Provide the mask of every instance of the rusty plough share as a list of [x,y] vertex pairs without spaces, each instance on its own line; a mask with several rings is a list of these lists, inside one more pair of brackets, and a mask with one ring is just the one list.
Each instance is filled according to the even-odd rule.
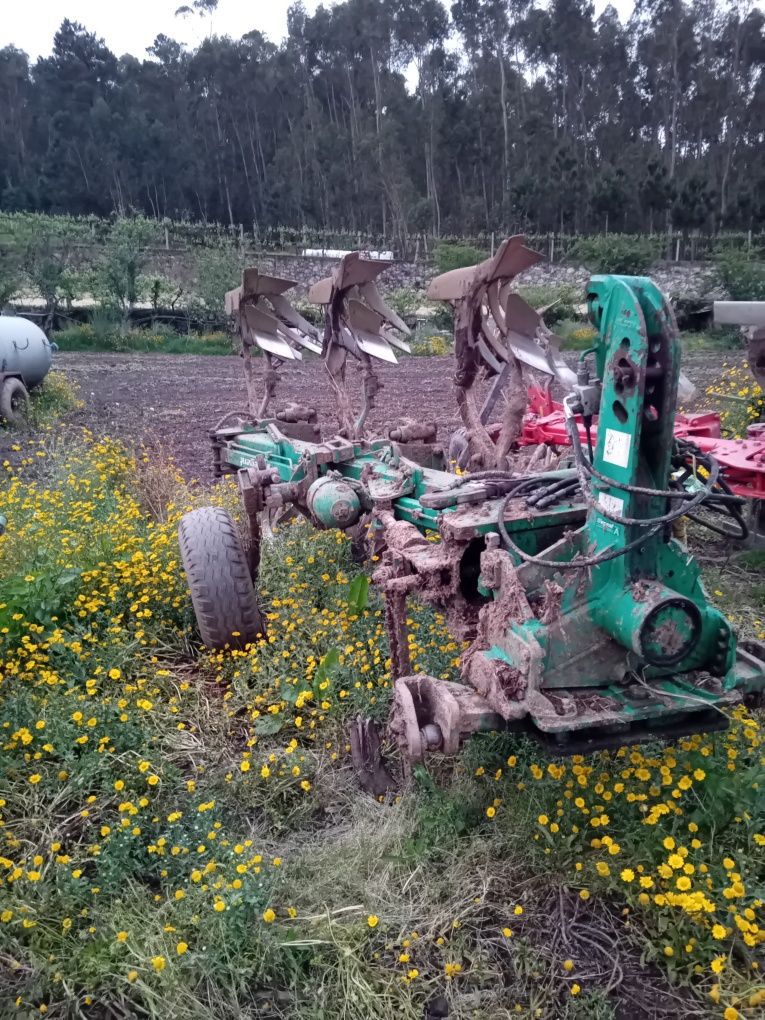
[[[338,403],[341,432],[322,442],[315,420],[283,413],[219,428],[211,433],[219,472],[236,472],[251,532],[249,560],[236,539],[233,523],[218,509],[193,510],[181,523],[181,546],[202,637],[209,646],[245,645],[264,629],[255,594],[261,516],[276,508],[296,508],[317,527],[368,535],[367,548],[379,554],[371,579],[384,596],[394,687],[390,732],[399,745],[405,770],[435,748],[450,755],[475,731],[523,727],[562,753],[725,727],[728,708],[765,690],[765,648],[738,642],[729,622],[707,599],[695,561],[673,532],[673,522],[702,508],[734,514],[741,500],[723,485],[716,460],[673,438],[680,352],[672,309],[647,277],[593,276],[586,291],[590,317],[599,335],[573,374],[562,362],[556,338],[544,328],[539,314],[509,290],[512,279],[539,256],[511,237],[487,263],[435,279],[430,293],[455,305],[457,395],[466,429],[462,448],[475,472],[458,476],[447,471],[433,428],[410,421],[390,430],[387,438],[364,438],[365,421],[377,389],[373,360],[394,360],[406,327],[382,301],[373,281],[385,266],[356,254],[346,257],[331,277],[312,288],[312,298],[326,308],[323,354]],[[574,467],[541,473],[514,469],[509,456],[522,427],[526,388],[523,374],[555,380],[567,391],[562,412]],[[462,659],[462,685],[411,673],[406,605],[411,594],[443,611],[452,635],[471,642]],[[289,329],[312,336],[273,296],[275,283],[252,279],[233,302],[252,337],[273,358],[288,361]],[[352,733],[355,760],[367,788],[380,792],[389,779],[376,765],[380,739],[363,719]],[[344,376],[349,354],[361,362],[364,404],[355,414]],[[474,385],[481,373],[494,378],[488,408],[479,409]],[[510,389],[497,435],[485,428],[495,401]],[[273,311],[259,310],[264,297]]]
[[[323,346],[324,361],[338,404],[339,434],[353,440],[363,435],[365,423],[381,386],[373,367],[376,360],[396,364],[395,347],[409,354],[409,346],[401,336],[409,336],[409,329],[396,313],[383,302],[374,281],[384,271],[388,263],[363,257],[362,253],[354,252],[344,257],[331,276],[313,285],[309,292],[309,300],[325,307],[325,326]],[[362,364],[363,406],[355,416],[346,379],[347,359],[350,354]]]
[[[454,309],[454,329],[457,370],[455,381],[457,403],[465,427],[450,449],[460,466],[474,469],[507,468],[509,451],[520,435],[527,402],[528,372],[535,383],[539,376],[549,384],[554,379],[566,390],[576,382],[576,376],[566,364],[560,352],[560,340],[544,325],[542,314],[510,288],[516,276],[542,260],[542,256],[524,245],[521,236],[508,239],[501,244],[495,256],[476,266],[451,271],[433,279],[428,291],[428,298],[450,302]],[[488,394],[479,410],[476,384],[485,377],[492,380]],[[502,421],[490,431],[487,426],[501,396],[505,403]]]

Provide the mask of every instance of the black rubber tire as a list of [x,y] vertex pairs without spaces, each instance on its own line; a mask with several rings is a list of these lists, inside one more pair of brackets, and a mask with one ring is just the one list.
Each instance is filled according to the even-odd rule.
[[215,649],[227,646],[240,649],[265,633],[265,622],[258,606],[245,555],[236,525],[228,513],[221,508],[205,507],[184,514],[179,525],[179,538],[181,558],[189,586],[199,631],[205,646]]
[[30,407],[30,399],[28,391],[21,379],[14,377],[9,377],[4,380],[0,386],[0,416],[11,425],[22,426],[27,424]]

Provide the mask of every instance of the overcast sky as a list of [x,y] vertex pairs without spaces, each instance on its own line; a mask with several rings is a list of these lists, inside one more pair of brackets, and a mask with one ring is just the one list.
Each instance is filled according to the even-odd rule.
[[[211,30],[237,38],[253,29],[258,29],[277,43],[286,34],[286,12],[292,0],[221,0],[213,18],[175,17],[175,10],[188,0],[42,0],[0,0],[0,47],[11,44],[23,50],[33,58],[50,53],[55,32],[65,17],[78,22],[105,39],[110,49],[118,55],[129,52],[141,58],[157,35],[162,33],[194,46]],[[632,10],[632,0],[611,0],[623,19]],[[319,0],[304,0],[307,10],[312,13],[319,4]],[[595,0],[596,11],[600,12],[606,5],[606,0]]]

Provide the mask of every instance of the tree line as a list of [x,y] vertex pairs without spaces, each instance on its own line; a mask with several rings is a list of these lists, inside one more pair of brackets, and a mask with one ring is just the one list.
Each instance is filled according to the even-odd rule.
[[[277,46],[256,29],[238,39],[210,36],[195,50],[159,34],[144,59],[117,55],[82,25],[64,19],[49,55],[32,62],[13,45],[0,50],[0,209],[59,213],[167,217],[246,224],[257,234],[279,225],[357,231],[405,244],[412,233],[449,234],[525,231],[761,230],[765,225],[765,17],[760,9],[719,0],[639,0],[626,24],[610,6],[597,18],[589,0],[456,0],[448,8],[437,0],[347,0],[309,15],[299,1],[289,9],[287,37]],[[193,16],[206,16],[217,0],[195,0]]]

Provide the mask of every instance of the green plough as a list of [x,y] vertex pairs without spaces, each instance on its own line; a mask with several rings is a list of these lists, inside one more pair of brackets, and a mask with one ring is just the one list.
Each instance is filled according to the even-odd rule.
[[[729,708],[745,699],[758,699],[765,688],[765,648],[739,643],[727,618],[708,601],[697,566],[683,541],[682,518],[700,508],[734,506],[714,461],[699,462],[692,447],[672,438],[679,372],[679,348],[672,310],[650,279],[599,275],[591,279],[586,296],[598,340],[582,357],[565,401],[574,464],[543,473],[515,472],[507,463],[462,476],[448,472],[431,428],[409,421],[382,439],[367,439],[349,429],[324,442],[306,430],[309,422],[274,417],[219,427],[212,435],[218,470],[236,473],[251,534],[248,555],[237,542],[220,542],[210,510],[194,511],[181,524],[182,546],[203,639],[210,645],[253,641],[263,626],[254,591],[263,521],[284,510],[297,510],[320,528],[343,528],[366,553],[377,553],[372,580],[384,596],[395,692],[390,728],[408,765],[422,760],[430,749],[453,754],[470,734],[486,729],[525,728],[563,754],[726,727]],[[443,611],[452,634],[471,643],[462,657],[462,684],[410,673],[405,604],[411,594]],[[376,738],[360,723],[355,739],[357,761],[369,760],[376,750]],[[577,416],[588,428],[599,414],[595,446],[584,450],[576,424]],[[469,339],[457,337],[457,361],[470,360]],[[337,318],[345,295],[327,294],[325,302]],[[375,310],[383,336],[392,327],[381,302]],[[325,353],[333,338],[331,321],[325,334]],[[355,306],[355,319],[375,324]],[[477,268],[490,278],[491,265]]]

